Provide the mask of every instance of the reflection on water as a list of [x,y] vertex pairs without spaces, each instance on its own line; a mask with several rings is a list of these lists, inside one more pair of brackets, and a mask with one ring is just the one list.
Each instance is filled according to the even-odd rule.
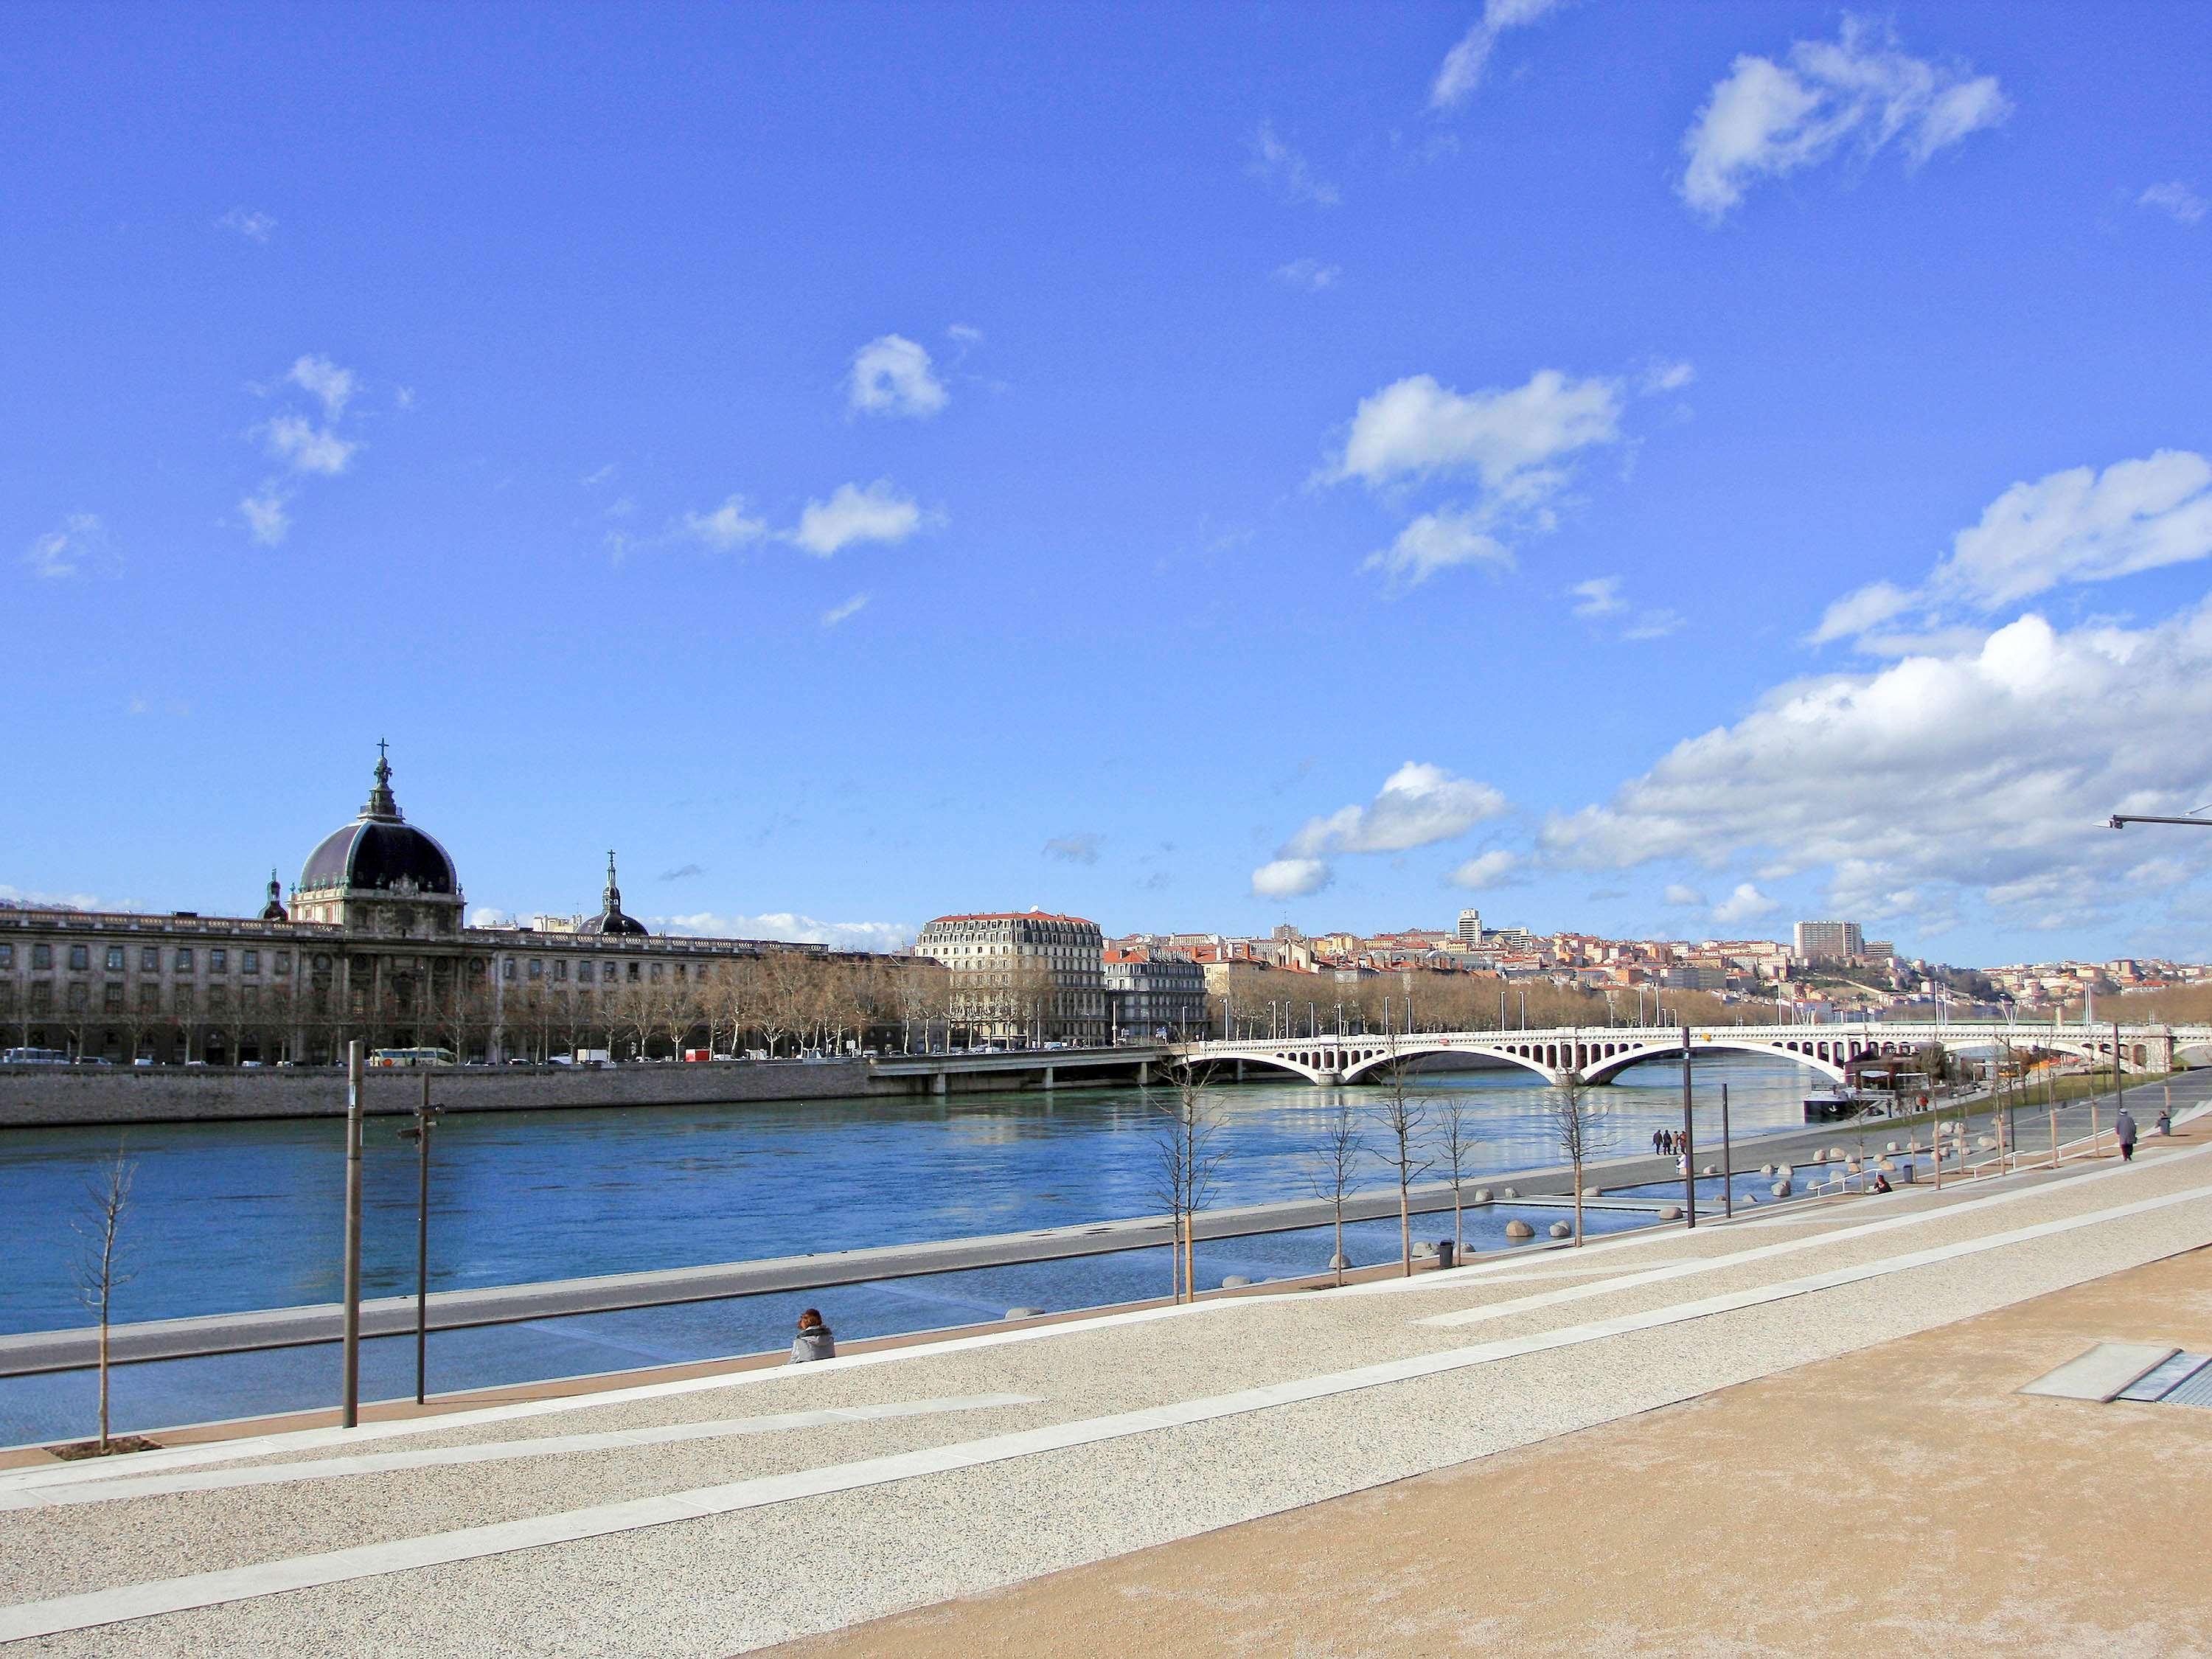
[[[450,1289],[766,1257],[1088,1223],[1159,1212],[1155,1152],[1144,1093],[1121,1088],[916,1099],[476,1114],[446,1118],[436,1132],[431,1218],[433,1288]],[[335,1300],[339,1291],[343,1188],[343,1124],[335,1119],[0,1132],[0,1333],[84,1323],[71,1284],[75,1213],[94,1165],[120,1142],[139,1166],[126,1239],[136,1275],[116,1295],[120,1322]],[[1376,1108],[1385,1091],[1255,1081],[1217,1091],[1225,1159],[1215,1205],[1224,1206],[1310,1196],[1305,1162],[1334,1098]],[[1424,1101],[1457,1097],[1473,1107],[1486,1174],[1558,1161],[1544,1110],[1552,1093],[1517,1070],[1419,1074]],[[364,1211],[365,1285],[373,1297],[412,1289],[416,1164],[393,1118],[368,1125]],[[1700,1149],[1717,1144],[1719,1085],[1726,1081],[1739,1133],[1797,1125],[1810,1074],[1785,1061],[1733,1055],[1698,1061]],[[1680,1121],[1680,1065],[1655,1061],[1587,1096],[1601,1113],[1594,1157],[1648,1150],[1653,1128]],[[1369,1166],[1368,1184],[1387,1184],[1380,1162]]]

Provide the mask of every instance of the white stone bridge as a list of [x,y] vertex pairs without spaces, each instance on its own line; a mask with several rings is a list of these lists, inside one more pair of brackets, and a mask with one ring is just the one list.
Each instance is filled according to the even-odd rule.
[[[1625,1068],[1643,1060],[1682,1054],[1680,1029],[1595,1027],[1201,1042],[1168,1045],[1168,1052],[1218,1074],[1222,1068],[1272,1067],[1296,1073],[1319,1085],[1362,1082],[1393,1064],[1443,1054],[1464,1054],[1522,1066],[1555,1084],[1574,1078],[1592,1085],[1609,1084]],[[2039,1051],[2072,1055],[2106,1067],[2113,1061],[2114,1027],[2108,1025],[1911,1022],[1690,1027],[1692,1053],[1739,1052],[1791,1059],[1836,1082],[1844,1081],[1848,1062],[1863,1057],[1911,1054],[1929,1042],[1967,1054]],[[2212,1065],[2212,1025],[2122,1025],[2118,1031],[2123,1072],[2167,1071],[2192,1065]]]

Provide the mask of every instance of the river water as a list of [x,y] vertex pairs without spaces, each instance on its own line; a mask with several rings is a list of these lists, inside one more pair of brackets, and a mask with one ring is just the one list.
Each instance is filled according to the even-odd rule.
[[[1116,1088],[892,1102],[878,1100],[473,1114],[445,1118],[435,1132],[430,1223],[432,1289],[462,1288],[778,1256],[1097,1222],[1161,1212],[1152,1121],[1142,1091]],[[88,1323],[74,1287],[77,1218],[96,1168],[120,1146],[136,1170],[124,1241],[131,1276],[113,1298],[118,1322],[336,1301],[340,1292],[343,1125],[319,1119],[0,1132],[0,1334]],[[1224,1115],[1218,1207],[1310,1196],[1307,1168],[1325,1109],[1340,1094],[1366,1111],[1382,1103],[1379,1087],[1328,1091],[1291,1081],[1248,1083],[1212,1091]],[[413,1289],[416,1161],[395,1119],[374,1118],[366,1129],[363,1280],[369,1297]],[[1519,1069],[1417,1074],[1419,1098],[1459,1095],[1474,1104],[1484,1174],[1559,1162],[1543,1111],[1551,1093]],[[1737,1133],[1796,1126],[1814,1075],[1787,1061],[1732,1055],[1698,1060],[1699,1146],[1717,1148],[1719,1088],[1726,1082]],[[1594,1157],[1647,1150],[1653,1128],[1680,1122],[1680,1063],[1651,1062],[1589,1095],[1601,1114]],[[1099,1279],[1095,1300],[1109,1299],[1105,1263],[1052,1265],[1060,1281],[1074,1271]],[[1379,1159],[1367,1165],[1364,1185],[1389,1184]]]

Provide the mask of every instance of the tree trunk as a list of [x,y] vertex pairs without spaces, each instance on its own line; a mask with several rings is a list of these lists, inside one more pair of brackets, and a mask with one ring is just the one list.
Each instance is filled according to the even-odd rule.
[[1582,1159],[1577,1157],[1574,1164],[1575,1204],[1574,1218],[1575,1245],[1579,1248],[1583,1242],[1583,1189]]

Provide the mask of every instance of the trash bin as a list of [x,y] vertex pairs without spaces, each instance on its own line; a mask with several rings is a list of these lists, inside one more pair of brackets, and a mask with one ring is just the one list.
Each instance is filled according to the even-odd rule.
[[1450,1268],[1455,1266],[1455,1244],[1452,1239],[1443,1239],[1437,1243],[1437,1263],[1440,1269]]

